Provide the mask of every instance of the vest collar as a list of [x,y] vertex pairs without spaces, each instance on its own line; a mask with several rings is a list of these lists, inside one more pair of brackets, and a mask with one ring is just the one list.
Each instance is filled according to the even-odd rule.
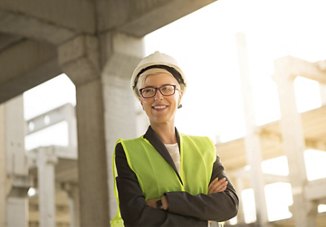
[[[156,133],[152,128],[153,127],[149,126],[146,132],[143,137],[149,141],[152,145],[161,155],[168,163],[172,166],[176,173],[178,173],[177,168],[176,167],[172,159],[165,146],[161,141]],[[176,128],[175,129],[177,140],[177,141],[179,148],[179,152],[180,150],[180,137],[178,132]],[[178,174],[179,178],[180,178],[179,174]]]

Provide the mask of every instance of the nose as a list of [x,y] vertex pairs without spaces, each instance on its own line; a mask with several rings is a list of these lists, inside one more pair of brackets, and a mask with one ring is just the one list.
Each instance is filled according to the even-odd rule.
[[157,88],[156,93],[154,97],[154,100],[162,100],[163,99],[163,95],[161,93],[159,89],[158,90]]

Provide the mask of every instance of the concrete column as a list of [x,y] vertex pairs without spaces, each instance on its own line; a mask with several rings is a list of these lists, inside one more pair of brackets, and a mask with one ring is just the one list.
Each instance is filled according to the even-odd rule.
[[24,190],[20,192],[17,193],[21,194],[20,198],[17,194],[14,196],[9,197],[7,201],[7,221],[8,219],[7,226],[10,227],[28,227],[28,201],[26,195],[27,190]]
[[5,119],[4,104],[0,105],[0,227],[5,227],[6,221],[6,193],[7,195],[6,188],[7,182],[6,177],[7,179],[6,168],[6,160],[5,131],[6,133],[5,126]]
[[[236,178],[236,185],[238,196],[240,201],[243,201],[242,198],[242,192],[244,189],[244,185],[243,180],[244,182],[244,177],[241,175],[237,175]],[[243,224],[245,223],[244,212],[243,203],[241,202],[239,204],[239,210],[237,216],[237,223],[239,224]]]
[[268,224],[267,210],[265,196],[263,175],[261,167],[262,158],[260,140],[255,123],[255,115],[253,102],[252,97],[252,90],[250,82],[250,78],[248,64],[248,59],[246,46],[246,42],[244,34],[240,33],[237,36],[237,41],[239,52],[240,78],[241,77],[242,90],[244,106],[244,110],[246,131],[245,139],[246,155],[247,162],[250,166],[251,178],[251,183],[254,191],[256,210],[256,222],[258,226],[267,226]]
[[28,164],[24,146],[25,130],[25,122],[23,114],[23,98],[21,95],[10,100],[4,104],[5,132],[4,134],[5,138],[4,145],[5,143],[6,162],[5,177],[8,181],[4,183],[4,185],[8,191],[6,193],[6,197],[7,201],[6,206],[6,218],[5,218],[8,227],[21,226],[28,226],[28,213],[27,192],[30,185],[28,174]]
[[68,203],[70,215],[70,227],[78,227],[80,226],[79,219],[79,192],[78,188],[75,184],[71,183],[65,183],[62,187],[62,188],[67,194],[69,199]]
[[56,227],[56,214],[55,179],[55,165],[57,162],[57,158],[54,149],[51,147],[43,147],[38,149],[37,159],[38,181],[39,208],[40,216],[40,227]]
[[280,121],[283,139],[283,148],[287,157],[289,169],[289,176],[292,188],[292,194],[294,203],[292,209],[295,222],[297,227],[311,227],[316,226],[315,219],[316,217],[309,215],[312,207],[310,202],[305,199],[303,191],[305,186],[307,183],[306,170],[304,160],[304,153],[305,147],[301,119],[296,107],[294,85],[293,81],[296,75],[292,75],[291,68],[296,66],[289,63],[285,57],[275,62],[275,79],[277,83],[279,96],[281,115],[281,119]]
[[122,34],[108,33],[99,37],[89,36],[80,36],[66,43],[59,47],[59,62],[63,69],[76,85],[77,103],[76,109],[78,136],[78,156],[79,176],[80,202],[80,223],[82,227],[95,226],[104,226],[108,225],[110,219],[115,213],[116,206],[113,194],[113,183],[111,167],[112,163],[111,157],[115,142],[117,138],[122,137],[126,138],[136,136],[138,127],[136,121],[135,101],[129,88],[129,79],[133,69],[143,55],[143,48],[142,39],[134,38]]
[[107,226],[109,222],[108,193],[107,157],[106,152],[105,135],[103,89],[100,68],[98,41],[97,37],[82,35],[65,43],[59,47],[59,62],[64,71],[72,80],[76,86],[76,98],[77,102],[76,109],[78,141],[78,168],[80,196],[80,223],[82,227],[97,226]]
[[116,213],[116,204],[113,191],[112,156],[117,138],[133,138],[144,133],[144,125],[146,126],[142,120],[143,118],[140,116],[138,102],[134,96],[130,88],[130,77],[136,65],[144,55],[143,50],[143,40],[138,38],[132,37],[122,34],[114,34],[108,33],[103,37],[102,42],[109,44],[111,43],[113,50],[108,57],[102,73],[103,77],[103,86],[105,109],[104,108],[107,155],[109,188],[110,218],[112,218]]

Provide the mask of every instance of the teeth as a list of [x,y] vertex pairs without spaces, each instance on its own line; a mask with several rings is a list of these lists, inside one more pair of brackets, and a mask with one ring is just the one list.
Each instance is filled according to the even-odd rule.
[[162,109],[166,108],[166,106],[153,106],[154,109]]

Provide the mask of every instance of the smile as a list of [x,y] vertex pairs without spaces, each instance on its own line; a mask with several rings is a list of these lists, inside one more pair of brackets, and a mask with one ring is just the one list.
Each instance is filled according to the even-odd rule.
[[165,105],[156,105],[151,107],[153,108],[151,109],[158,110],[163,110],[167,108],[169,106]]

